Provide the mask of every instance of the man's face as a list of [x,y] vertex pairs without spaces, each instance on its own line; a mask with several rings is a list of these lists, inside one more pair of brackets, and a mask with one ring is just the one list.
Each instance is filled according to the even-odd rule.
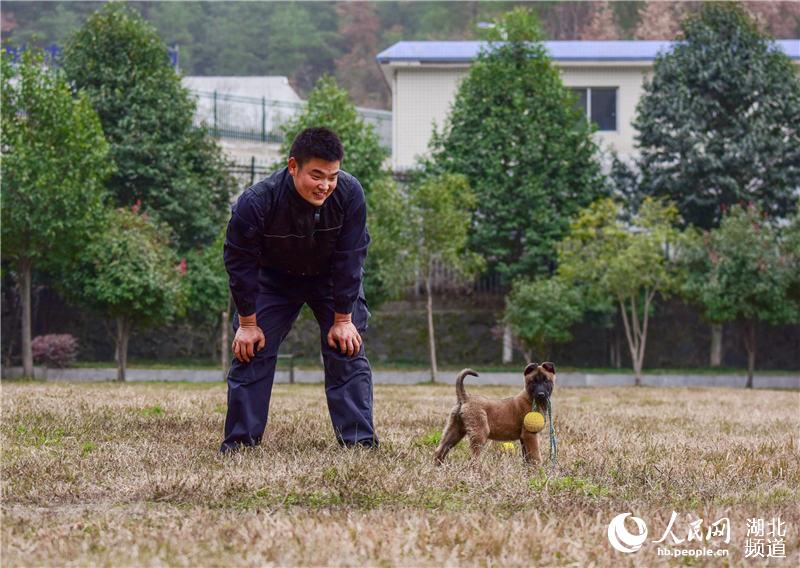
[[330,162],[317,158],[309,159],[301,168],[297,163],[294,157],[290,157],[288,161],[288,170],[294,181],[295,187],[302,198],[313,205],[318,207],[322,205],[335,189],[337,185],[340,161]]

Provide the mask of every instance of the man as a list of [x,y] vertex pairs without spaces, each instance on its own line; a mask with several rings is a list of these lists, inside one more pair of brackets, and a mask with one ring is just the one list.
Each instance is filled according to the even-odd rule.
[[345,152],[337,135],[327,128],[307,128],[293,142],[287,166],[246,190],[233,205],[224,247],[224,260],[237,313],[234,317],[233,361],[228,377],[228,408],[221,452],[259,443],[265,429],[279,345],[284,340],[304,303],[310,306],[320,327],[328,408],[337,440],[343,445],[378,446],[373,424],[372,371],[364,351],[361,334],[366,328],[369,314],[363,293],[363,268],[370,238],[366,228],[366,204],[364,191],[357,179],[338,168]]

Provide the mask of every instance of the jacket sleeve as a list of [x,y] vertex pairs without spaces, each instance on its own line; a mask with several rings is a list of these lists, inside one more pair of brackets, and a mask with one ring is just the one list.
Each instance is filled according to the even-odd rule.
[[334,293],[334,308],[337,313],[352,313],[363,279],[363,270],[370,238],[366,225],[367,209],[364,191],[361,185],[353,177],[354,185],[351,197],[346,211],[342,230],[339,236],[332,258],[332,269]]
[[229,276],[229,285],[237,311],[241,317],[251,315],[256,312],[256,299],[259,289],[258,276],[261,251],[261,241],[259,237],[263,232],[264,217],[266,205],[263,198],[255,193],[252,189],[247,189],[237,200],[231,208],[231,217],[227,227],[223,253],[226,270]]

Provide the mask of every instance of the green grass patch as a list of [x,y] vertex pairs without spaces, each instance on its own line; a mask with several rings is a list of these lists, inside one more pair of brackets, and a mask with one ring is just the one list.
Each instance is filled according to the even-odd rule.
[[597,498],[606,497],[610,494],[610,488],[596,484],[584,479],[571,476],[557,477],[549,477],[541,475],[530,479],[529,486],[536,491],[547,491],[555,493],[559,493],[564,492],[581,494],[585,496]]
[[141,414],[145,416],[149,416],[153,417],[164,416],[165,412],[159,405],[155,405],[150,407],[147,407],[141,410]]

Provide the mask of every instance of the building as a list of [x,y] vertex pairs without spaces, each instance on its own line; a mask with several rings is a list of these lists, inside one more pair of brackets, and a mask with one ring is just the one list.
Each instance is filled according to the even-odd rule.
[[[443,125],[456,94],[459,82],[467,74],[472,61],[476,59],[484,42],[472,41],[400,41],[378,54],[376,58],[392,91],[392,166],[397,172],[413,167],[416,156],[426,152],[434,121],[439,128]],[[633,120],[637,103],[642,94],[644,78],[651,76],[656,55],[672,48],[672,41],[546,41],[545,46],[561,72],[564,84],[579,91],[579,98],[588,114],[598,125],[597,136],[601,145],[624,156],[635,152]],[[800,40],[778,40],[777,45],[800,66]]]
[[258,168],[259,176],[280,158],[281,126],[301,109],[304,103],[285,76],[184,76],[181,80],[183,86],[190,90],[198,103],[194,119],[195,126],[206,125],[217,136],[223,149],[239,169]]

